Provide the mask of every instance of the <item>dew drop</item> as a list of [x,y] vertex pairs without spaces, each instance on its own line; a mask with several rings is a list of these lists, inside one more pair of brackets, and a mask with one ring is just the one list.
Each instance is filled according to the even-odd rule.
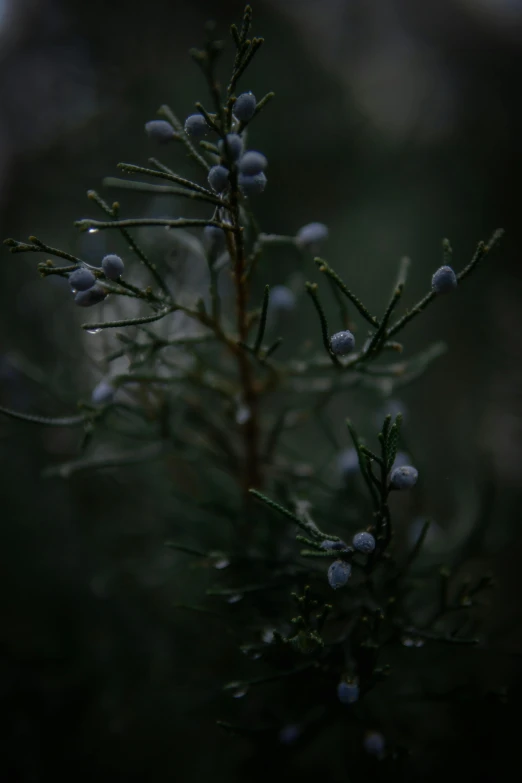
[[102,331],[100,328],[97,328],[93,329],[89,329],[85,331],[89,334],[96,334]]
[[228,597],[227,602],[227,603],[232,604],[233,604],[237,603],[243,599],[243,595],[238,593],[239,594],[234,594]]
[[224,558],[220,558],[213,563],[213,567],[218,570],[221,570],[226,568],[230,565],[230,561],[228,559]]
[[89,234],[93,234],[98,233],[99,229],[97,228],[92,228],[88,229],[88,231]]

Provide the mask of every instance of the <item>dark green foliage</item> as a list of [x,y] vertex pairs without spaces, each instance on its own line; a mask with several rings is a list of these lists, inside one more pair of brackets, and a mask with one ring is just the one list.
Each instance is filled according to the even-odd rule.
[[[122,173],[148,179],[127,182],[134,191],[167,193],[186,200],[192,210],[187,217],[122,218],[120,203],[109,203],[92,191],[87,195],[104,219],[82,218],[76,224],[80,231],[108,231],[125,241],[125,264],[103,263],[94,286],[75,295],[80,306],[127,303],[133,310],[81,324],[86,331],[112,330],[116,343],[104,361],[110,380],[99,385],[79,414],[53,420],[0,407],[2,414],[48,426],[83,426],[81,453],[53,471],[66,480],[75,472],[172,460],[187,472],[173,477],[172,506],[177,521],[165,546],[179,554],[178,567],[189,569],[190,560],[206,564],[210,577],[189,603],[178,604],[208,624],[209,646],[222,636],[211,629],[210,618],[219,617],[232,631],[247,659],[227,685],[216,675],[214,702],[223,713],[218,727],[251,740],[273,734],[283,744],[313,743],[324,728],[348,723],[358,743],[372,758],[400,767],[408,751],[372,730],[376,699],[389,700],[392,716],[399,700],[394,696],[409,684],[406,656],[427,645],[475,646],[482,642],[469,611],[492,583],[487,575],[465,585],[445,567],[429,574],[421,567],[429,520],[410,549],[396,533],[396,518],[404,516],[399,489],[415,487],[416,468],[393,465],[404,450],[401,415],[384,415],[380,431],[365,439],[364,429],[346,421],[353,448],[349,462],[339,461],[340,472],[354,480],[349,494],[320,463],[324,455],[340,460],[339,421],[332,417],[333,398],[355,387],[378,399],[417,379],[445,351],[440,341],[412,356],[402,340],[407,326],[436,299],[440,285],[397,316],[411,262],[400,259],[395,285],[377,317],[324,258],[309,258],[329,236],[324,223],[309,223],[291,237],[261,232],[248,197],[264,192],[266,157],[252,151],[240,158],[245,128],[265,109],[273,93],[258,102],[249,91],[236,96],[238,84],[264,41],[250,36],[252,10],[247,6],[240,27],[231,27],[236,53],[225,89],[216,75],[223,47],[209,35],[203,49],[190,52],[206,80],[210,101],[182,124],[167,105],[159,109],[163,120],[146,123],[150,137],[178,142],[198,173],[188,180],[154,157],[148,166],[120,163]],[[269,317],[271,308],[290,311],[289,288],[265,284],[270,247],[279,245],[293,251],[310,280],[301,285],[303,326],[317,334],[314,345],[284,346]],[[184,290],[173,269],[161,267],[135,237],[136,231],[149,228],[167,230],[193,263],[202,260],[206,278],[197,291]],[[41,276],[71,277],[85,261],[30,236],[28,243],[6,240],[12,253],[41,253],[53,257],[37,265]],[[137,435],[145,444],[107,456],[93,450],[116,424],[125,436]],[[493,249],[502,232],[496,232],[487,244],[480,242],[471,261],[455,277],[460,284]],[[306,454],[292,454],[288,437],[312,422],[322,434],[306,440]],[[270,710],[248,709],[249,699],[266,687],[271,689]],[[369,332],[355,342],[351,320]],[[284,717],[288,710],[300,719],[297,728]],[[452,257],[449,241],[443,240],[444,261]],[[221,689],[237,701],[218,702]],[[116,361],[124,361],[125,369],[110,373]],[[342,332],[329,326],[342,318]]]

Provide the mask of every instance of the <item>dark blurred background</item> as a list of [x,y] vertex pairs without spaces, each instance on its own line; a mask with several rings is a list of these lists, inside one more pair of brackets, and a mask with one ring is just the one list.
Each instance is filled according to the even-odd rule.
[[[441,238],[451,237],[457,269],[469,261],[476,243],[501,225],[507,233],[501,248],[447,303],[436,303],[406,336],[409,352],[437,339],[447,341],[451,350],[399,399],[407,411],[406,433],[423,475],[424,512],[432,515],[445,536],[442,558],[483,513],[491,520],[470,569],[493,569],[497,579],[486,627],[496,655],[484,664],[495,687],[503,684],[520,697],[519,660],[522,650],[520,505],[522,498],[522,282],[520,247],[522,0],[255,0],[254,32],[268,41],[242,85],[259,97],[273,88],[277,97],[252,129],[251,144],[267,153],[270,163],[269,187],[256,206],[263,231],[290,234],[313,219],[329,224],[328,259],[373,310],[382,308],[402,254],[413,258],[409,302],[422,295],[441,260]],[[223,681],[234,678],[226,631],[174,607],[187,592],[185,562],[162,548],[173,526],[167,471],[161,464],[43,479],[44,468],[76,457],[78,431],[45,429],[4,418],[0,421],[1,565],[0,683],[3,727],[0,772],[3,780],[38,781],[66,771],[70,779],[169,780],[248,779],[249,748],[217,732],[213,703]],[[35,234],[49,243],[95,259],[115,247],[111,236],[78,235],[72,221],[95,213],[84,194],[116,171],[120,159],[142,164],[154,151],[142,128],[165,101],[183,118],[205,94],[203,81],[187,52],[202,41],[203,23],[212,17],[225,37],[230,22],[241,18],[242,2],[150,0],[146,3],[69,0],[0,0],[0,221],[2,237]],[[85,335],[60,281],[38,279],[35,256],[11,255],[2,250],[0,314],[0,405],[47,415],[68,415],[104,374],[101,357],[111,337]],[[397,729],[403,742],[413,735],[423,750],[410,776],[422,780],[425,764],[444,773],[459,749],[482,743],[480,753],[469,752],[463,770],[488,781],[511,757],[514,729],[508,703],[501,717],[491,707],[472,725],[428,711],[420,740],[416,714]],[[265,268],[262,282],[288,283],[297,259],[277,253]],[[317,333],[305,300],[289,330],[296,338]],[[128,214],[139,216],[155,208],[145,197],[118,194]],[[338,416],[369,416],[367,399],[344,399]],[[169,150],[170,165],[190,173],[179,149]],[[193,568],[191,590],[204,589],[207,577]],[[343,765],[330,769],[328,780],[347,780]],[[320,749],[308,767],[320,764]]]

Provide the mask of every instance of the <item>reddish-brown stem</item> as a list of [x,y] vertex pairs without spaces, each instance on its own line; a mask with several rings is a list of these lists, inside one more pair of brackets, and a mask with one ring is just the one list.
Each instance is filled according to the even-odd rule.
[[[245,497],[250,497],[247,492],[251,488],[260,488],[261,478],[259,460],[259,400],[250,362],[248,355],[240,348],[236,353],[243,395],[243,402],[249,412],[249,416],[243,425],[243,429],[245,453],[245,463],[242,483]],[[236,293],[236,312],[238,337],[240,342],[246,343],[248,338],[248,282],[246,276],[246,263],[243,236],[243,229],[240,223],[237,187],[237,182],[232,182],[230,204],[233,223],[233,270]]]

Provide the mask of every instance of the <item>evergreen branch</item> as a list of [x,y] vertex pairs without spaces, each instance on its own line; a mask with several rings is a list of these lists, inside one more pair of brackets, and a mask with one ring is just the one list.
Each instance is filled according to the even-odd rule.
[[271,286],[267,285],[265,287],[258,331],[253,349],[255,355],[258,354],[261,347],[265,331],[269,301],[270,287]]
[[237,83],[244,72],[251,62],[253,58],[264,42],[264,38],[253,38],[249,47],[241,63],[234,72],[227,89],[229,95],[233,93],[237,84]]
[[[505,232],[501,229],[495,230],[487,245],[482,241],[478,243],[476,250],[469,264],[456,275],[459,282],[472,272],[483,257],[494,248],[502,237]],[[409,311],[396,322],[388,331],[388,338],[393,336],[416,316],[424,310],[438,294],[432,290]],[[447,247],[443,252],[448,253]]]
[[11,253],[36,252],[43,252],[70,261],[77,266],[89,266],[80,259],[62,250],[48,246],[33,236],[29,236],[29,240],[32,244],[25,243],[9,238],[4,240],[4,244],[9,247]]
[[9,417],[20,420],[38,424],[45,426],[68,427],[79,426],[84,424],[88,420],[87,416],[82,414],[74,416],[59,418],[53,418],[24,413],[0,406],[0,412]]
[[432,290],[409,311],[403,316],[388,330],[387,337],[389,338],[397,333],[416,316],[422,312],[436,297],[437,293]]
[[[121,234],[128,244],[131,249],[142,262],[149,271],[167,299],[171,298],[170,292],[165,282],[157,270],[157,267],[137,244],[121,220],[118,225]],[[115,201],[111,208],[94,190],[90,190],[87,195],[90,199],[95,201],[100,207],[111,219],[113,223],[117,223],[120,205]],[[145,292],[145,294],[135,287],[124,281],[120,280],[120,285],[128,290],[132,291],[138,296],[157,301],[157,297],[151,292]],[[83,221],[77,221],[75,225],[80,226]]]
[[453,251],[451,245],[450,240],[446,238],[442,239],[443,259],[443,264],[451,266],[453,254]]
[[211,191],[206,188],[175,174],[169,173],[165,171],[158,171],[154,169],[150,169],[132,164],[124,163],[119,163],[118,168],[127,173],[138,174],[175,182],[188,190],[197,192],[206,196],[208,201],[219,206],[223,206],[223,202]]
[[339,308],[339,317],[342,330],[343,329],[349,329],[350,325],[350,321],[348,311],[345,300],[342,296],[339,289],[331,277],[327,276],[327,280],[332,292],[332,294]]
[[346,422],[358,459],[361,473],[370,493],[375,509],[379,508],[379,501],[373,480],[374,478],[369,468],[357,434],[350,420],[348,418]]
[[100,230],[113,228],[124,229],[131,227],[160,226],[164,226],[172,228],[203,227],[209,225],[227,230],[229,227],[214,220],[181,218],[175,219],[149,218],[130,218],[121,220],[107,221],[98,221],[94,219],[82,219],[75,222],[75,224],[81,231],[85,231],[92,227]]
[[247,4],[245,7],[243,14],[242,25],[239,37],[239,39],[242,46],[245,43],[249,32],[251,28],[252,22],[253,11],[251,5]]
[[270,347],[264,352],[263,361],[265,361],[279,348],[283,341],[283,337],[278,337]]
[[[120,228],[120,232],[140,259],[150,271],[165,294],[170,298],[170,293],[161,276],[157,273],[155,265],[150,261],[136,244],[124,228]],[[112,221],[115,221],[119,213],[119,204],[115,201],[111,207],[94,189],[87,192],[87,197],[92,200],[110,217]],[[144,292],[135,286],[125,281],[120,278],[118,282],[119,286],[125,289],[128,295],[129,291],[138,298],[142,298],[152,302],[159,302],[158,298],[149,290]],[[113,292],[117,292],[111,285],[111,280],[108,281],[110,288]]]
[[345,295],[355,306],[361,315],[373,326],[377,328],[379,327],[379,323],[377,319],[371,315],[363,304],[351,291],[342,280],[327,263],[327,262],[320,258],[315,258],[314,260],[320,271],[329,277]]
[[325,534],[321,534],[315,526],[302,520],[295,514],[289,511],[282,506],[267,497],[260,492],[254,489],[249,489],[249,493],[253,495],[272,509],[276,511],[291,520],[295,524],[307,533],[319,538],[329,538]]
[[471,273],[484,256],[494,248],[502,238],[504,234],[504,229],[497,229],[486,244],[482,241],[478,243],[476,250],[469,264],[461,270],[461,272],[457,274],[457,279],[459,282]]
[[338,358],[332,351],[330,346],[328,325],[325,314],[319,299],[317,291],[317,284],[306,282],[305,287],[312,300],[318,314],[320,322],[323,344],[325,349],[334,365],[340,367],[341,364]]
[[180,187],[164,185],[157,185],[150,183],[122,179],[114,177],[106,177],[101,183],[106,187],[125,190],[132,190],[136,192],[142,192],[178,196],[184,197],[193,200],[201,200],[208,203],[209,199],[206,194],[202,194],[196,191],[190,191],[184,188]]
[[377,330],[371,339],[367,348],[364,352],[365,357],[369,357],[380,349],[381,345],[389,335],[387,331],[388,324],[394,309],[402,295],[410,262],[410,258],[404,257],[401,261],[397,281],[389,303]]
[[107,322],[85,323],[81,325],[81,328],[88,331],[102,329],[135,326],[156,321],[161,319],[170,313],[173,309],[170,309],[154,315],[129,319]]
[[258,101],[256,107],[254,114],[251,121],[256,117],[275,96],[275,92],[271,91]]

